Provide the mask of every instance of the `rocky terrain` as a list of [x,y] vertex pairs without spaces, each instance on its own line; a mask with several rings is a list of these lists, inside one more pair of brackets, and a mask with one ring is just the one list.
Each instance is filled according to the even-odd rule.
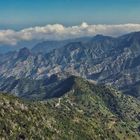
[[[40,44],[34,48],[31,50],[24,48],[17,52],[10,52],[4,55],[0,55],[0,90],[6,92],[11,92],[17,95],[21,94],[20,90],[18,90],[19,84],[20,83],[16,81],[24,81],[22,80],[27,79],[25,83],[32,81],[36,82],[36,80],[42,80],[49,79],[52,75],[60,73],[68,73],[72,75],[80,76],[89,80],[95,81],[96,83],[110,85],[120,90],[124,91],[124,93],[133,95],[139,99],[140,93],[140,89],[139,91],[140,85],[140,32],[136,32],[129,34],[116,38],[106,36],[98,35],[92,38],[88,39],[83,39],[84,41],[79,40],[75,42],[71,42],[63,46],[63,45],[55,48],[52,50],[48,50],[47,46],[48,42],[47,41],[46,48],[46,53],[41,53],[45,51],[45,42],[43,42],[42,52]],[[63,79],[63,77],[68,77],[63,75],[58,78]],[[34,51],[37,50],[39,45],[40,52]],[[29,92],[27,88],[24,89]]]

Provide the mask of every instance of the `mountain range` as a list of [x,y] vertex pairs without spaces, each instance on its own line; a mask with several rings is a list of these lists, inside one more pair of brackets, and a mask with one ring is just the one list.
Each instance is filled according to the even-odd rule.
[[[32,93],[42,93],[48,95],[48,87],[60,83],[67,78],[67,75],[73,75],[82,77],[93,82],[97,84],[103,84],[111,86],[117,89],[122,91],[126,94],[139,98],[140,94],[140,44],[140,32],[136,32],[115,38],[107,36],[99,35],[94,37],[77,39],[73,40],[59,41],[48,41],[37,44],[34,48],[30,49],[26,48],[23,48],[18,51],[9,52],[0,56],[0,90],[4,92],[9,92],[19,96],[20,97],[26,97],[31,98],[27,95],[32,95]],[[47,82],[53,76],[57,78],[51,84]],[[37,94],[33,96],[38,96]]]

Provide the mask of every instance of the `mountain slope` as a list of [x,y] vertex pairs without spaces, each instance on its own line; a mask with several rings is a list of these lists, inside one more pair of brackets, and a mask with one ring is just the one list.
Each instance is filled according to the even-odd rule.
[[3,92],[7,92],[15,95],[24,99],[33,100],[39,100],[48,99],[56,97],[58,97],[63,94],[70,89],[73,84],[74,81],[67,75],[67,76],[62,78],[62,76],[60,79],[58,75],[52,75],[51,77],[38,80],[36,80],[29,78],[16,79],[13,77],[11,77],[5,80],[1,79],[0,82],[1,84],[2,82],[1,89]]
[[68,89],[64,95],[47,101],[37,102],[27,103],[29,102],[22,101],[15,97],[10,96],[5,94],[0,94],[0,137],[10,139],[46,139],[55,140],[56,138],[62,140],[72,139],[73,140],[81,139],[86,140],[98,139],[100,140],[104,139],[113,140],[121,140],[125,139],[134,140],[138,140],[140,132],[139,133],[140,122],[139,124],[140,114],[140,102],[132,97],[123,95],[123,94],[112,89],[101,86],[97,86],[82,79],[71,76],[67,82],[72,81],[72,87]]

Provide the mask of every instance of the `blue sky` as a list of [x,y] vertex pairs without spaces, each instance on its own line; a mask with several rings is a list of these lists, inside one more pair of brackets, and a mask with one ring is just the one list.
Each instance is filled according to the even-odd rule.
[[42,25],[58,23],[62,24],[66,26],[71,25],[76,25],[81,23],[85,21],[86,22],[90,24],[109,24],[136,23],[140,23],[140,0],[0,0],[0,29],[12,28],[17,29],[38,25]]

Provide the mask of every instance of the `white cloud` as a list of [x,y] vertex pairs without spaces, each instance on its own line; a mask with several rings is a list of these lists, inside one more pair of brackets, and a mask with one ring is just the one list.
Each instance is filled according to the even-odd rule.
[[55,40],[59,40],[73,38],[81,37],[86,36],[94,36],[98,34],[106,35],[111,36],[117,36],[128,33],[136,31],[140,31],[140,24],[129,24],[111,25],[100,25],[102,24],[96,25],[89,25],[85,22],[81,24],[82,25],[66,27],[60,24],[48,25],[41,27],[38,26],[36,27],[27,28],[19,31],[9,30],[0,30],[0,43],[2,44],[6,44],[15,45],[19,42],[22,41],[26,41],[34,39]]

